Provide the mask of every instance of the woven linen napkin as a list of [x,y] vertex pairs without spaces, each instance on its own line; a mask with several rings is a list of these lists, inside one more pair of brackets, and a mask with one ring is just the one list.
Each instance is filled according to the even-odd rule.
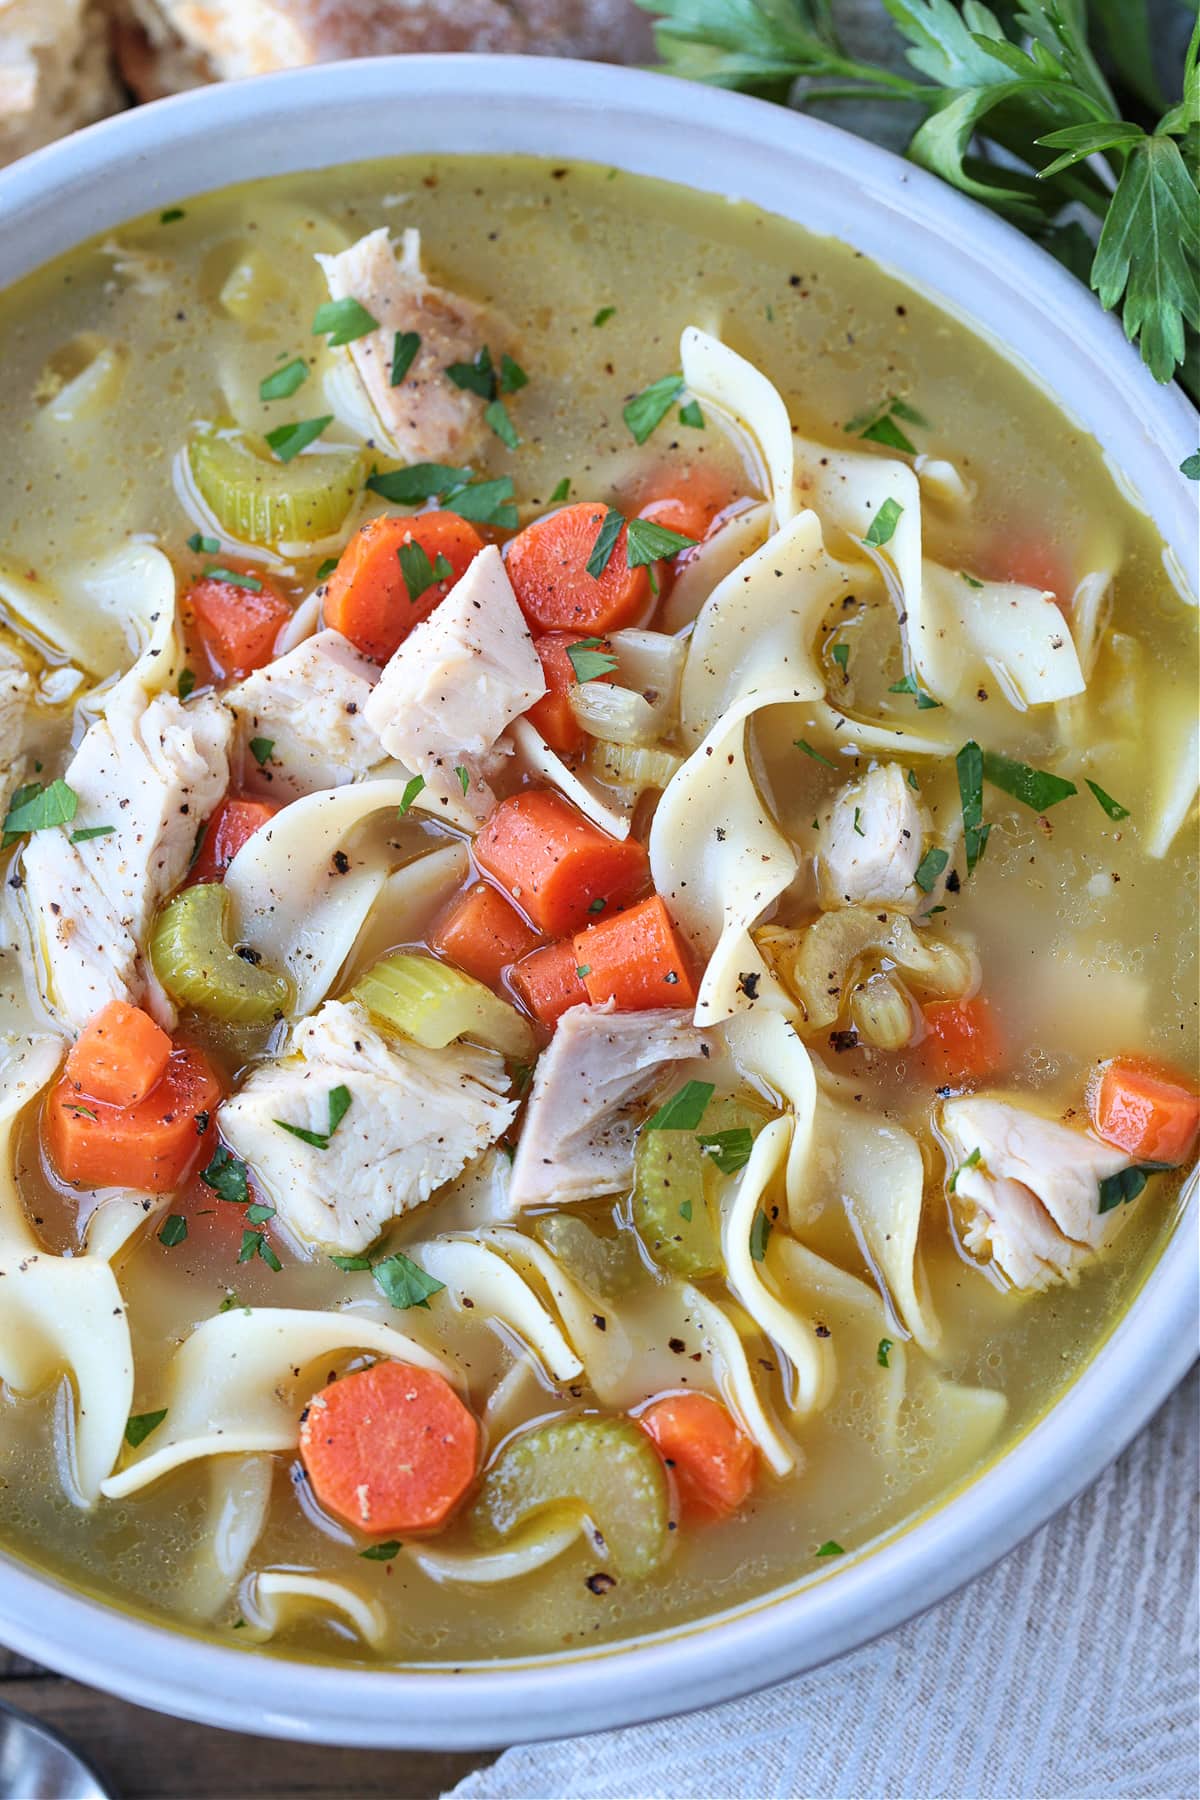
[[1200,1747],[1197,1597],[1200,1383],[1195,1368],[1146,1430],[1093,1487],[1005,1561],[923,1617],[826,1668],[738,1702],[663,1723],[508,1750],[494,1765],[468,1777],[453,1790],[454,1800],[790,1800],[796,1796],[892,1800],[1095,1800],[1131,1795],[1143,1800],[1193,1800],[1200,1790]]

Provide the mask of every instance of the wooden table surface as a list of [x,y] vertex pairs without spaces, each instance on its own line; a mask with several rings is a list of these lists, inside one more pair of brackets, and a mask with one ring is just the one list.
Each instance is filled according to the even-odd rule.
[[239,1800],[266,1795],[284,1800],[351,1800],[387,1795],[393,1800],[434,1800],[472,1770],[494,1760],[494,1752],[362,1751],[294,1744],[217,1730],[149,1712],[52,1673],[0,1648],[0,1699],[57,1729],[90,1761],[116,1800]]

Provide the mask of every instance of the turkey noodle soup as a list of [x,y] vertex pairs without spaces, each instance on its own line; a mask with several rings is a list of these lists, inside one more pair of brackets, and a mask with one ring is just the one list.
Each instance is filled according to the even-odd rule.
[[78,249],[2,297],[0,571],[4,845],[0,1105],[0,1543],[108,1601],[241,1645],[363,1661],[453,1663],[627,1640],[829,1574],[956,1488],[1029,1429],[1106,1338],[1171,1229],[1197,1130],[1194,942],[1195,610],[1172,586],[1157,536],[1069,423],[992,349],[851,251],[757,212],[607,170],[455,157],[343,168],[190,199]]

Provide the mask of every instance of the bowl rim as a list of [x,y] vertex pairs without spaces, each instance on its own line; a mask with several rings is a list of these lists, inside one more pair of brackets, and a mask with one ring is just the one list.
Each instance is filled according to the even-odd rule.
[[[228,183],[234,140],[249,137],[256,176],[362,159],[367,151],[337,151],[369,117],[377,124],[376,156],[460,149],[597,161],[743,199],[849,242],[997,346],[1105,448],[1112,470],[1153,518],[1178,565],[1193,566],[1194,500],[1177,467],[1195,446],[1197,416],[1179,389],[1160,389],[1084,287],[1013,228],[888,151],[787,109],[657,74],[549,58],[411,55],[332,64],[193,91],[116,116],[37,152],[0,174],[0,281],[8,282],[73,244],[139,213]],[[366,1747],[484,1748],[642,1722],[732,1699],[849,1652],[927,1608],[996,1562],[1092,1481],[1142,1427],[1186,1372],[1196,1354],[1195,1194],[1127,1312],[1069,1389],[1010,1451],[948,1499],[821,1579],[640,1641],[497,1666],[336,1667],[273,1654],[256,1655],[250,1682],[245,1651],[123,1613],[6,1554],[0,1554],[0,1623],[15,1650],[140,1705],[251,1734]],[[298,154],[284,127],[304,117],[310,154]],[[803,197],[807,216],[797,220],[796,177],[819,176]]]

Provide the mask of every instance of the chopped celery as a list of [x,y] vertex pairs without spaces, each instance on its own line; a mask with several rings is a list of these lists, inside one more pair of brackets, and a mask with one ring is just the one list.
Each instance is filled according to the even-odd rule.
[[287,1011],[292,992],[286,977],[239,953],[226,941],[227,894],[222,885],[208,882],[182,890],[160,910],[152,930],[149,947],[151,963],[158,979],[174,1001],[233,1023],[265,1022]]
[[589,747],[588,762],[591,772],[601,781],[610,786],[634,789],[639,793],[648,789],[664,789],[682,764],[682,758],[670,751],[649,749],[638,746],[597,740]]
[[496,1048],[508,1058],[531,1061],[536,1049],[532,1030],[517,1010],[475,979],[428,956],[397,952],[375,964],[355,984],[351,993],[374,1017],[428,1048],[442,1048],[456,1038],[465,1036]]
[[634,1579],[650,1574],[664,1558],[668,1544],[669,1492],[663,1465],[644,1432],[629,1420],[590,1416],[555,1420],[529,1431],[509,1444],[486,1476],[471,1517],[476,1539],[483,1544],[502,1543],[535,1514],[552,1509],[567,1511],[580,1506],[603,1538],[615,1571]]
[[362,453],[348,449],[311,452],[296,457],[286,465],[269,457],[256,440],[227,431],[207,430],[193,436],[187,452],[196,487],[223,529],[232,537],[262,545],[318,541],[338,532],[362,488],[366,470]]
[[623,1231],[614,1236],[601,1236],[581,1219],[567,1213],[552,1213],[538,1220],[535,1226],[536,1235],[567,1272],[597,1296],[612,1300],[628,1294],[646,1274],[631,1233]]
[[[635,1227],[654,1261],[669,1272],[692,1279],[719,1274],[722,1268],[719,1237],[713,1216],[713,1202],[720,1173],[711,1153],[702,1147],[696,1132],[669,1130],[641,1131],[637,1140],[632,1215]],[[709,1102],[699,1128],[703,1137],[746,1128],[755,1136],[764,1122],[762,1115],[736,1099]]]

